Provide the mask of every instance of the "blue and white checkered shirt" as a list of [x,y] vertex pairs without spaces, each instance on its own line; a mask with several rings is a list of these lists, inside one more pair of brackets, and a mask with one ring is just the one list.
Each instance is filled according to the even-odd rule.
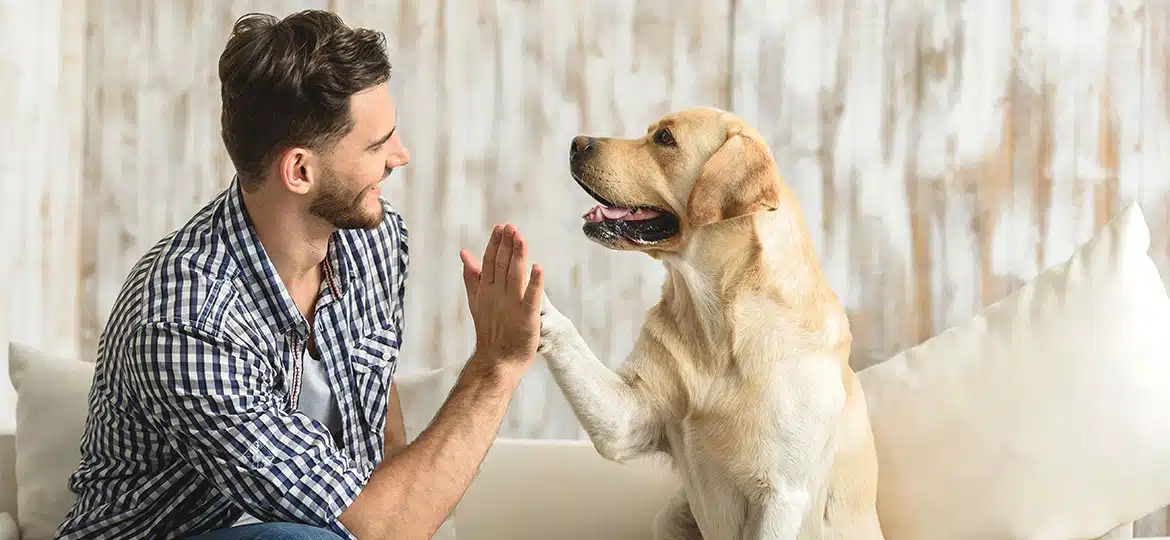
[[314,321],[315,340],[341,412],[342,443],[339,448],[324,425],[296,411],[303,349],[310,329],[274,271],[244,209],[237,181],[180,228],[157,243],[133,268],[113,308],[100,342],[79,468],[68,482],[77,499],[57,533],[65,539],[179,538],[230,525],[246,512],[262,521],[286,521],[313,524],[352,538],[337,518],[356,497],[383,456],[384,430],[390,385],[400,347],[408,258],[407,231],[401,217],[384,201],[384,221],[376,230],[343,230],[332,235],[324,268],[327,285],[322,287]]

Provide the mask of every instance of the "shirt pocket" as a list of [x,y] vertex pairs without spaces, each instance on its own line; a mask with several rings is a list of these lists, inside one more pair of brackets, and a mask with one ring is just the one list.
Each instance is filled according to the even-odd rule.
[[354,375],[356,405],[361,411],[371,429],[380,436],[385,425],[389,391],[399,352],[399,341],[397,333],[392,327],[383,327],[368,331],[356,340],[350,354],[350,362]]

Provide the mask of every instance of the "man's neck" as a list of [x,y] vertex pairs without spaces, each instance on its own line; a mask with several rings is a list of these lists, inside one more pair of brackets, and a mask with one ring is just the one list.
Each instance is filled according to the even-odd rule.
[[329,237],[335,230],[308,214],[294,199],[283,193],[264,193],[274,188],[264,186],[252,193],[243,190],[243,202],[261,242],[279,277],[287,289],[291,292],[307,287],[315,288],[320,282],[319,266],[327,254]]

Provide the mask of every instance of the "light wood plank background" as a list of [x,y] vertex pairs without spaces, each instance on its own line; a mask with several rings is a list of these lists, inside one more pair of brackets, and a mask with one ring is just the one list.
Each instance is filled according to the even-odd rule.
[[[533,257],[548,269],[548,292],[606,362],[615,366],[630,348],[642,313],[656,299],[663,270],[642,255],[610,253],[582,239],[579,216],[592,203],[567,177],[568,140],[578,133],[634,135],[661,113],[696,104],[731,108],[755,123],[770,140],[785,174],[804,202],[827,272],[850,311],[855,333],[854,366],[861,369],[963,320],[1069,254],[1126,203],[1140,200],[1153,229],[1153,254],[1164,274],[1170,265],[1170,6],[1168,0],[773,0],[630,2],[624,0],[218,1],[1,0],[0,57],[0,179],[0,280],[0,362],[6,363],[6,340],[15,338],[65,354],[91,355],[114,296],[136,257],[226,185],[232,172],[219,138],[216,62],[234,18],[250,10],[284,14],[307,7],[333,8],[351,23],[386,31],[394,65],[393,86],[413,164],[393,177],[387,195],[408,219],[414,241],[403,372],[461,363],[470,351],[471,328],[461,289],[458,249],[481,250],[492,223],[516,222],[533,243]],[[579,437],[584,435],[539,361],[517,394],[501,434],[522,437]],[[1142,536],[1166,532],[1165,513],[1141,521]],[[11,391],[0,393],[0,405],[11,403]]]

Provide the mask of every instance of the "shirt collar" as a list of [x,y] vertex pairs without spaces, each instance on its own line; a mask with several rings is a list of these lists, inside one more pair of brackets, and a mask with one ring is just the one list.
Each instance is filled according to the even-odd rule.
[[[278,275],[274,266],[259,239],[243,201],[241,187],[236,176],[227,190],[225,209],[226,239],[232,254],[242,268],[242,276],[245,285],[251,293],[266,321],[275,326],[283,334],[294,328],[302,337],[307,336],[308,330],[304,319]],[[336,231],[330,238],[325,261],[323,277],[328,287],[328,296],[332,299],[342,299],[353,277],[348,273],[345,252],[346,244]]]

